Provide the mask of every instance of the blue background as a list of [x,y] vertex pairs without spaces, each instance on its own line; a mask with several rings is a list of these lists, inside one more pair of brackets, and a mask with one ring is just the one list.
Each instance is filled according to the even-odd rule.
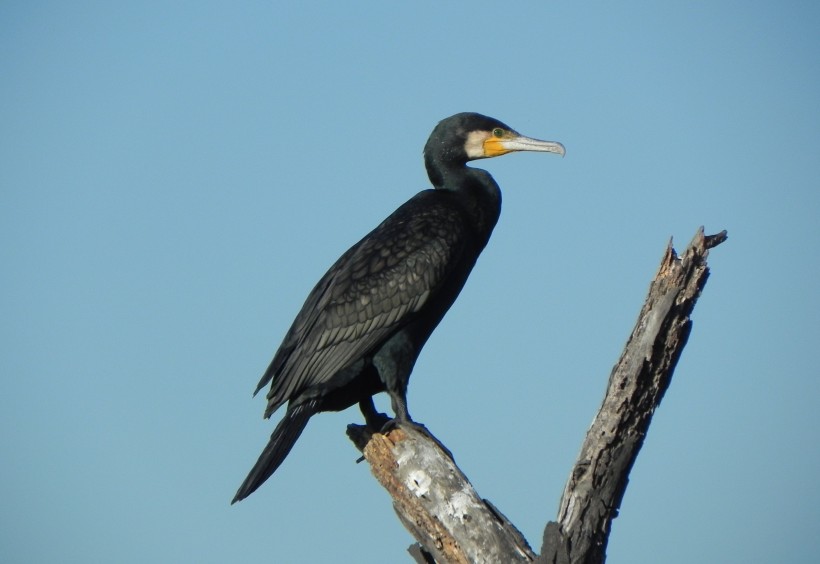
[[694,331],[635,467],[608,550],[610,563],[814,562],[820,550],[820,503],[818,273],[820,190],[820,9],[816,2],[588,2],[238,3],[3,2],[0,6],[0,395],[0,560],[9,563],[405,562],[410,539],[344,433],[345,424],[362,420],[356,410],[316,417],[283,466],[252,498],[232,507],[228,503],[264,445],[275,421],[261,421],[264,400],[249,395],[313,284],[337,256],[427,183],[420,152],[435,122],[458,111],[477,111],[499,118],[524,134],[564,142],[568,156],[522,154],[478,163],[492,172],[506,194],[500,223],[458,301],[428,343],[410,382],[410,411],[448,445],[480,493],[502,509],[538,550],[545,521],[554,518],[566,478],[670,236],[681,251],[702,224],[710,234],[727,228],[730,239],[710,253],[712,276],[694,313]]

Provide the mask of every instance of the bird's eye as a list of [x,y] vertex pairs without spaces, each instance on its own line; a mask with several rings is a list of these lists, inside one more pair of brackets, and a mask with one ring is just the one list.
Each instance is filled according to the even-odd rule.
[[502,128],[496,128],[492,130],[492,135],[497,138],[501,138],[503,136],[504,132]]

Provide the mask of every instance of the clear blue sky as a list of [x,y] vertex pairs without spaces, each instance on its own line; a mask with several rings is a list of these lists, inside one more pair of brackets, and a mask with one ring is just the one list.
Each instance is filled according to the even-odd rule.
[[555,516],[560,492],[670,236],[682,250],[701,224],[711,233],[727,228],[730,239],[709,256],[713,274],[695,311],[693,334],[635,468],[610,539],[610,564],[814,562],[820,550],[820,425],[818,257],[820,242],[820,9],[816,2],[635,2],[313,3],[142,2],[3,2],[0,6],[0,454],[0,561],[10,563],[402,562],[411,539],[344,434],[345,424],[362,419],[356,410],[316,417],[279,472],[245,503],[228,505],[276,422],[261,420],[264,401],[250,394],[310,288],[338,255],[426,184],[420,151],[437,120],[460,111],[478,111],[498,118],[525,134],[564,142],[568,156],[522,154],[482,162],[505,190],[503,217],[461,296],[429,342],[410,381],[410,412],[443,440],[474,484],[518,525],[537,549],[545,523]]

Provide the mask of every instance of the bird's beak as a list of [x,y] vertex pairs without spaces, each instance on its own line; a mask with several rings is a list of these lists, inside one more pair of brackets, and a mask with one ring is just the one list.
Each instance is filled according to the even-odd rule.
[[555,153],[564,156],[565,152],[564,146],[558,142],[540,140],[520,135],[516,133],[512,133],[501,137],[490,136],[483,142],[484,152],[486,157],[493,157],[519,151],[546,152]]

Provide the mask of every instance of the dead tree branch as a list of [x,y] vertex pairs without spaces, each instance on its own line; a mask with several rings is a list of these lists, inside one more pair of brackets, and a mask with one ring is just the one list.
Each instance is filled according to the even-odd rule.
[[430,433],[403,424],[385,435],[350,425],[348,435],[362,448],[375,476],[391,495],[397,515],[421,545],[410,548],[417,561],[449,563],[532,562],[555,564],[603,564],[612,521],[617,515],[628,481],[628,476],[644,440],[653,414],[669,385],[675,367],[691,331],[691,313],[710,273],[706,261],[709,250],[727,239],[726,231],[707,237],[701,228],[680,258],[669,244],[629,340],[610,376],[606,396],[589,429],[560,501],[557,521],[547,523],[540,556],[536,556],[518,530],[490,503],[480,498],[462,472]]

